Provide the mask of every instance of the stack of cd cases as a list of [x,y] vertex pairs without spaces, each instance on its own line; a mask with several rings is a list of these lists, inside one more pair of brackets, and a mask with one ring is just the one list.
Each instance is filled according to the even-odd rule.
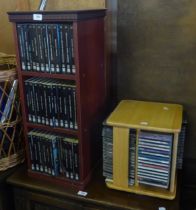
[[[139,184],[141,184],[163,188],[168,190],[170,182],[170,176],[172,155],[173,143],[173,134],[160,132],[146,131],[143,130],[139,132],[138,137],[138,142],[137,149],[138,155],[136,160],[136,129],[130,129],[129,136],[129,175],[128,173],[129,181],[129,185],[133,186],[135,183],[135,168],[137,165],[137,179]],[[102,135],[103,145],[103,176],[106,177],[106,181],[110,181],[113,180],[113,127],[103,123]],[[182,169],[183,156],[185,136],[185,132],[187,128],[187,120],[183,120],[181,131],[179,135],[178,150],[177,162],[176,165],[177,169]]]
[[173,134],[165,133],[151,132],[145,131],[141,131],[140,133],[139,131],[138,142],[138,167],[137,172],[138,178],[138,182],[142,184],[148,185],[155,186],[167,189],[169,186],[170,177],[171,161],[172,150],[173,138]]
[[184,146],[187,133],[188,121],[186,114],[187,113],[183,113],[183,118],[181,132],[179,134],[178,146],[177,159],[177,169],[181,169],[183,168],[183,164],[184,150]]
[[[112,180],[113,178],[113,131],[112,127],[104,124],[103,131],[102,129],[103,147],[103,176],[107,177],[106,178],[106,180]],[[130,129],[129,138],[129,175],[128,173],[129,179],[129,185],[134,185],[135,181],[135,157],[136,139],[136,130],[132,129]]]

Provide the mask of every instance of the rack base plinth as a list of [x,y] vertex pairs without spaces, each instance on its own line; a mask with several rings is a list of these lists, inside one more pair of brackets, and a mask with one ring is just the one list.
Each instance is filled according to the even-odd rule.
[[124,191],[132,193],[136,193],[136,194],[149,196],[154,197],[165,199],[172,200],[176,197],[177,179],[174,180],[176,180],[175,183],[174,191],[172,192],[171,193],[168,189],[164,189],[156,187],[154,187],[145,185],[131,186],[126,187],[128,188],[119,187],[121,186],[116,186],[113,182],[113,180],[108,181],[105,181],[108,188],[114,189],[117,190]]
[[81,181],[80,179],[79,181],[75,180],[67,179],[63,177],[60,176],[58,177],[48,175],[33,171],[29,170],[28,171],[28,176],[34,178],[41,180],[47,181],[49,183],[53,183],[60,186],[65,186],[63,187],[68,188],[76,190],[84,190],[86,186],[87,186],[91,179],[92,175],[92,173],[89,173],[87,177],[83,180]]

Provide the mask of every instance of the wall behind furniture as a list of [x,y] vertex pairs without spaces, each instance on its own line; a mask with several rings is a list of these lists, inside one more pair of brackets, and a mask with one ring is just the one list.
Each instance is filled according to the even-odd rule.
[[[0,3],[0,15],[1,19],[0,24],[0,52],[4,52],[10,54],[16,53],[15,52],[13,40],[12,28],[11,23],[8,22],[7,10],[8,11],[13,11],[32,10],[36,10],[38,7],[40,1],[38,0],[1,0]],[[105,0],[98,0],[100,1],[94,0],[87,0],[89,1],[83,0],[60,0],[56,1],[52,0],[48,0],[48,2],[46,10],[55,10],[76,9],[80,9],[101,8],[105,8]]]
[[110,93],[111,104],[109,105],[113,106],[113,103],[115,106],[116,100],[116,84],[117,64],[117,22],[118,0],[106,0],[107,15],[107,19],[106,24],[107,22],[106,29],[106,54],[107,66],[108,72],[107,70],[108,76],[108,86],[110,86],[111,87],[107,90],[110,90],[109,95]]
[[1,0],[0,3],[0,19],[1,17],[0,26],[0,52],[2,52],[12,54],[14,53],[14,48],[13,37],[11,24],[8,23],[7,11],[14,10],[16,10],[16,6],[17,6],[15,1],[13,0]]
[[[57,10],[74,9],[83,9],[100,8],[105,8],[105,0],[73,0],[57,0],[59,1],[52,0],[48,0],[47,6],[46,9],[49,10],[57,9]],[[33,3],[33,0],[29,0],[32,1]]]
[[182,104],[188,115],[189,125],[189,135],[185,147],[185,158],[196,158],[196,99],[196,15],[195,11],[196,5],[196,1],[192,0],[150,0],[146,1],[140,0],[124,0],[118,2],[118,62],[117,85],[117,96],[118,100],[125,99],[133,99],[151,101],[156,101]]

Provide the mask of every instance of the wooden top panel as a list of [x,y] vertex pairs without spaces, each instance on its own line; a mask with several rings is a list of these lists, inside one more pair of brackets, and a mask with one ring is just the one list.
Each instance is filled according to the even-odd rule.
[[182,112],[183,108],[181,105],[175,104],[160,103],[154,102],[149,102],[130,100],[124,100],[120,102],[120,103],[116,108],[111,114],[107,120],[107,124],[112,126],[125,127],[155,131],[168,132],[179,132],[181,128],[182,120]]
[[[96,10],[78,10],[58,11],[44,11],[18,12],[8,12],[10,22],[56,22],[73,21],[91,19],[104,17],[106,13],[106,10],[104,9],[98,9]],[[42,16],[41,20],[34,20],[35,15],[42,15]]]

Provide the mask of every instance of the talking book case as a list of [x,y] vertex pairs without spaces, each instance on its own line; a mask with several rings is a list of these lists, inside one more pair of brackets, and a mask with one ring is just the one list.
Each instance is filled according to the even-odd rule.
[[164,103],[129,100],[122,100],[119,104],[106,120],[102,133],[103,139],[103,174],[106,178],[106,185],[110,188],[145,195],[167,199],[174,199],[176,195],[177,179],[177,168],[180,169],[182,160],[182,154],[177,152],[184,140],[184,131],[182,123],[182,112],[183,108],[181,105]]
[[9,19],[13,24],[18,66],[17,67],[23,118],[24,129],[28,164],[28,175],[46,180],[62,185],[75,187],[77,189],[83,189],[90,179],[94,167],[101,147],[99,137],[100,135],[102,116],[105,110],[107,95],[107,86],[104,55],[104,25],[105,9],[97,10],[62,11],[54,12],[47,11],[37,12],[8,12]]

